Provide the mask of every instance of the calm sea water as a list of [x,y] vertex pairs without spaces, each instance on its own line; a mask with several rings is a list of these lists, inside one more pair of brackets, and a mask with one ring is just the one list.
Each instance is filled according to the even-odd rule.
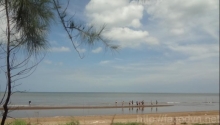
[[[56,92],[46,92],[36,93],[31,92],[27,93],[16,93],[12,96],[10,105],[23,106],[28,106],[28,101],[32,101],[31,106],[92,106],[98,106],[109,105],[107,106],[115,105],[116,100],[120,105],[123,100],[126,106],[130,100],[136,101],[140,101],[144,100],[146,104],[150,104],[151,100],[154,104],[157,99],[159,104],[171,104],[175,106],[166,107],[150,108],[148,107],[143,109],[133,108],[125,108],[119,109],[121,108],[109,109],[69,109],[63,110],[65,109],[51,110],[28,110],[12,111],[9,116],[16,117],[43,117],[60,116],[93,115],[103,115],[124,114],[128,114],[151,113],[169,112],[188,111],[198,111],[215,110],[219,110],[219,94],[213,94],[201,93],[197,94],[193,93],[194,94],[182,93],[111,93],[77,92],[64,93]],[[3,94],[1,92],[1,97]]]

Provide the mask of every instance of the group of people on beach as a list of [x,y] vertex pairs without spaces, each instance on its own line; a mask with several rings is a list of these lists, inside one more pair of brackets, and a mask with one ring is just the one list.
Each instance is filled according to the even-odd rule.
[[[144,100],[140,101],[136,101],[136,105],[139,106],[144,106]],[[128,105],[129,103],[129,106],[133,105],[132,106],[134,105],[134,101],[132,100],[133,101],[129,101]],[[124,101],[122,101],[122,106],[124,106]],[[117,105],[117,101],[116,99],[115,105]],[[156,101],[156,106],[158,103],[156,99]],[[152,101],[151,100],[151,105],[153,105]]]
[[[140,101],[136,101],[136,104],[137,106],[140,105],[138,106],[142,105],[143,107],[144,103],[144,100]],[[134,101],[133,103],[133,99],[132,101],[129,101],[129,106],[132,105],[133,105]]]

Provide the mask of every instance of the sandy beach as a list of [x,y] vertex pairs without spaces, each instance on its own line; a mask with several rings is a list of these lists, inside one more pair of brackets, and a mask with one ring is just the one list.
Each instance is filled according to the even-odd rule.
[[[116,123],[120,122],[121,123],[134,122],[138,122],[147,124],[158,125],[180,125],[185,124],[206,123],[210,123],[208,124],[215,123],[219,123],[219,110],[214,110],[216,111],[203,111],[183,112],[174,112],[160,113],[140,114],[130,114],[116,115],[118,114],[112,115],[105,115],[85,116],[74,116],[76,117],[70,116],[66,117],[68,116],[45,117],[27,118],[21,118],[32,124],[51,125],[56,125],[65,123],[70,122],[73,120],[77,120],[79,121],[81,125],[109,125],[112,123]],[[8,123],[13,121],[15,119],[9,118],[7,120]]]

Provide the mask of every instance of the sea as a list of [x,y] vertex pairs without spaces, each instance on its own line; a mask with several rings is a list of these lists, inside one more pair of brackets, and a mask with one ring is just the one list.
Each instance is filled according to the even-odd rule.
[[[116,101],[119,106],[124,100],[124,105],[128,105],[130,101],[140,101],[144,100],[146,106],[151,104],[151,101],[154,105],[157,100],[158,104],[162,104],[173,105],[171,106],[159,107],[155,107],[135,108],[137,107],[131,108],[117,108],[95,109],[59,109],[37,110],[18,110],[10,111],[9,116],[17,118],[30,117],[45,117],[68,116],[81,116],[104,115],[131,114],[161,113],[168,112],[174,112],[197,111],[202,111],[219,110],[219,93],[130,93],[92,92],[23,92],[21,93],[15,93],[11,96],[10,106],[29,106],[29,101],[31,101],[31,106],[92,106],[114,106]],[[1,98],[4,93],[0,93]]]

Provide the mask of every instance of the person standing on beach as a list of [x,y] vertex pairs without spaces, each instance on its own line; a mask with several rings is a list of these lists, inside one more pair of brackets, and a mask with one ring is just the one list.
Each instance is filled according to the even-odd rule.
[[29,107],[31,105],[31,101],[29,101]]
[[176,118],[174,117],[173,121],[173,125],[176,125]]
[[133,106],[133,99],[131,103],[132,103]]
[[117,101],[116,99],[115,104],[117,107]]
[[156,106],[158,103],[156,99],[156,101]]

